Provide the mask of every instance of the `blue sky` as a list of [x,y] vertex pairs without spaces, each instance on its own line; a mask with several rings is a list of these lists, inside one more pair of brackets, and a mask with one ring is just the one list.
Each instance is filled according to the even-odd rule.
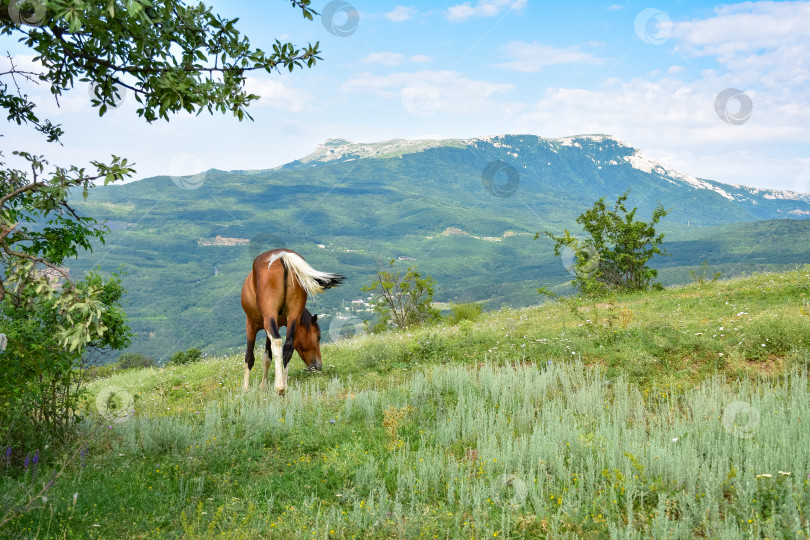
[[[224,17],[240,17],[239,27],[256,46],[268,49],[275,38],[301,44],[320,40],[323,60],[311,70],[250,78],[249,87],[263,98],[250,109],[255,121],[241,123],[231,117],[178,115],[170,121],[148,125],[136,117],[134,98],[100,119],[90,107],[87,88],[78,88],[63,98],[58,109],[43,89],[36,89],[50,118],[65,125],[64,149],[45,144],[29,129],[5,129],[4,150],[23,148],[46,154],[54,163],[83,165],[113,153],[136,161],[139,178],[161,174],[188,174],[208,169],[267,169],[306,155],[327,137],[369,142],[398,138],[464,138],[507,133],[528,133],[550,138],[591,132],[611,134],[672,167],[695,176],[760,187],[810,191],[810,17],[810,2],[753,2],[722,4],[693,1],[646,3],[623,1],[541,2],[537,0],[393,1],[350,0],[328,20],[305,21],[285,0],[215,0],[209,3]],[[729,87],[742,92],[718,112],[715,106],[718,94]],[[29,53],[5,37],[2,45],[22,62]],[[329,1],[315,0],[312,7],[326,14]]]

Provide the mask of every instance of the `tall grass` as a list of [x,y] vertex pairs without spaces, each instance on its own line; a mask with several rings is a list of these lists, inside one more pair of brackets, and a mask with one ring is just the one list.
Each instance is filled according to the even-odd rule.
[[[94,474],[90,482],[99,493],[114,494],[135,477],[144,483],[128,490],[136,513],[161,515],[167,504],[176,510],[160,534],[216,535],[225,532],[300,538],[411,537],[436,534],[441,537],[632,536],[677,537],[792,537],[810,533],[807,511],[810,506],[810,432],[805,425],[810,415],[810,393],[806,371],[794,370],[778,381],[744,379],[733,385],[716,376],[691,389],[665,386],[646,392],[623,377],[612,379],[579,363],[502,365],[487,362],[480,366],[444,366],[414,373],[398,388],[379,390],[345,387],[336,379],[303,384],[282,401],[262,392],[230,393],[198,415],[129,419],[109,430],[106,444],[129,465],[119,476]],[[47,511],[56,516],[66,513],[73,488],[55,488]],[[118,529],[113,514],[93,517],[110,534],[135,534],[139,527]],[[61,521],[82,530],[93,525],[81,516],[64,514]],[[19,531],[36,524],[36,514],[29,514],[16,522]]]
[[[369,538],[551,537],[774,538],[810,536],[810,449],[809,329],[807,325],[808,269],[789,274],[760,276],[592,303],[553,303],[543,307],[482,314],[477,320],[380,335],[366,335],[324,347],[325,376],[313,376],[294,363],[286,398],[259,391],[255,372],[251,391],[241,392],[242,357],[120,373],[91,385],[95,392],[114,387],[118,396],[130,392],[136,414],[105,419],[102,435],[88,441],[81,459],[74,459],[49,491],[1,531],[10,537]],[[38,472],[0,462],[0,514],[38,494],[65,460],[42,448]],[[93,399],[86,409],[87,420],[97,414]]]

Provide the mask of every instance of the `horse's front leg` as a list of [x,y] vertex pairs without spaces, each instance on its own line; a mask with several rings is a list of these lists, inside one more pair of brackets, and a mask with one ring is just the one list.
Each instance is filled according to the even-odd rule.
[[268,373],[272,356],[271,338],[267,337],[266,339],[265,348],[263,355],[263,373],[262,380],[260,384],[260,388],[263,389],[266,387]]
[[291,360],[294,350],[294,341],[297,324],[297,319],[295,319],[288,324],[287,336],[283,348],[283,372],[284,386],[287,387],[288,369],[288,365]]

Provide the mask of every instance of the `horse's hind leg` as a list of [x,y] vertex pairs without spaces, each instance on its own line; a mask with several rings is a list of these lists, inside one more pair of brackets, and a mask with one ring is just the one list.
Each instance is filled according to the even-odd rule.
[[249,389],[249,373],[255,362],[254,353],[255,340],[257,332],[261,328],[256,325],[248,318],[246,322],[247,346],[245,357],[245,368],[243,382],[244,391]]
[[275,389],[279,395],[283,395],[286,390],[286,381],[282,364],[283,355],[282,346],[282,340],[279,332],[278,323],[275,317],[265,317],[264,324],[265,330],[268,336],[265,354],[264,374],[262,384],[266,383],[267,372],[269,369],[270,358],[274,359],[275,367]]

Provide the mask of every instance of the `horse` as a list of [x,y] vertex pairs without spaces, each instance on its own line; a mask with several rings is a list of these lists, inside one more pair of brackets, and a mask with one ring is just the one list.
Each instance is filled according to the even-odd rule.
[[[264,329],[266,336],[265,352],[263,358],[263,376],[259,387],[265,389],[271,357],[275,362],[275,389],[279,395],[284,395],[287,387],[288,365],[292,357],[293,350],[297,351],[309,371],[321,371],[322,363],[320,348],[321,333],[316,316],[306,309],[306,299],[343,282],[346,277],[336,274],[323,272],[313,269],[299,253],[285,249],[273,249],[254,258],[252,269],[244,281],[241,293],[241,303],[246,316],[247,345],[243,386],[246,391],[249,387],[249,373],[254,363],[254,345],[258,331]],[[279,328],[287,326],[287,334],[283,346]]]

